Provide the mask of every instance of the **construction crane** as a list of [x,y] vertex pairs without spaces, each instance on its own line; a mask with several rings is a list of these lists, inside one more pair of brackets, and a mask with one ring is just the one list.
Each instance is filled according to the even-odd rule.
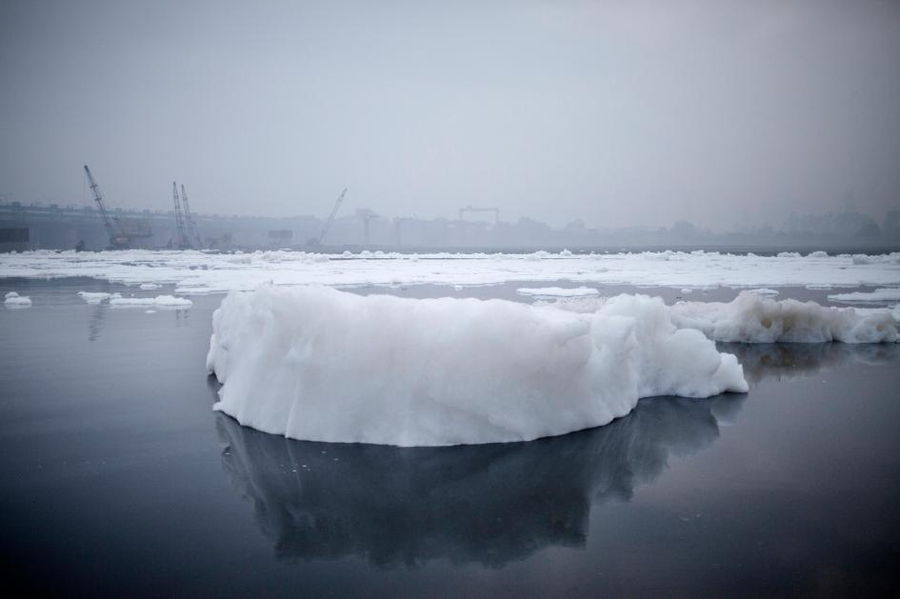
[[181,186],[181,197],[189,238],[195,243],[197,248],[202,248],[203,244],[197,229],[192,213],[190,209],[188,197],[186,193],[183,183]]
[[182,211],[181,203],[179,197],[176,183],[173,180],[173,196],[176,225],[176,235],[175,246],[179,249],[186,249],[190,248],[190,243],[185,232],[184,215]]
[[495,225],[499,223],[499,208],[478,208],[470,205],[459,209],[459,220],[463,220],[465,212],[489,212],[494,214],[494,223]]
[[129,247],[130,241],[129,237],[123,230],[117,219],[111,216],[105,206],[102,195],[96,182],[88,166],[84,164],[84,169],[86,174],[96,203],[103,219],[104,225],[110,240],[110,247],[114,249],[125,249]]
[[336,200],[331,212],[326,220],[322,229],[318,237],[312,238],[308,241],[307,245],[315,247],[321,246],[325,237],[332,225],[336,215],[343,201],[348,189],[345,187]]

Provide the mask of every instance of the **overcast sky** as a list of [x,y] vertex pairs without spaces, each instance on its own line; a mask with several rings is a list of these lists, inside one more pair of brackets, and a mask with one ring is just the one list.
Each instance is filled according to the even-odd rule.
[[1,0],[0,17],[0,193],[26,201],[81,202],[84,191],[82,165],[88,162],[112,203],[125,207],[170,208],[172,179],[185,183],[195,210],[203,212],[325,215],[343,186],[350,187],[344,210],[368,207],[388,216],[453,217],[462,205],[498,206],[505,221],[530,216],[558,224],[580,217],[593,226],[662,225],[683,218],[718,228],[768,218],[780,223],[787,211],[829,211],[849,206],[881,218],[886,209],[900,209],[900,1],[875,0],[627,2],[608,1],[216,2]]

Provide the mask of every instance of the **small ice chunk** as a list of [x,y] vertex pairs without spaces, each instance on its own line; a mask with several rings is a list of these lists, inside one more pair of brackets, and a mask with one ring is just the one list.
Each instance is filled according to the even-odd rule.
[[138,287],[142,290],[153,290],[158,289],[161,285],[154,283],[143,283]]
[[4,300],[4,306],[12,308],[24,308],[29,307],[33,304],[29,296],[20,296],[16,291],[5,293]]
[[120,298],[121,294],[117,293],[97,292],[91,292],[79,291],[78,294],[87,304],[99,304],[114,298]]

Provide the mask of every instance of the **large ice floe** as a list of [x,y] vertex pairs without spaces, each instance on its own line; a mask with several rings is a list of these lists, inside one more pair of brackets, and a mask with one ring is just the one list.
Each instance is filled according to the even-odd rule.
[[699,330],[677,329],[661,299],[624,295],[605,301],[596,312],[586,314],[507,301],[444,298],[417,300],[384,295],[362,296],[323,287],[285,288],[263,286],[255,291],[230,293],[215,312],[207,366],[223,385],[215,408],[258,430],[306,440],[387,444],[402,446],[432,446],[532,440],[602,425],[630,412],[641,397],[668,395],[706,397],[729,391],[746,392],[748,387],[735,356],[719,352]]

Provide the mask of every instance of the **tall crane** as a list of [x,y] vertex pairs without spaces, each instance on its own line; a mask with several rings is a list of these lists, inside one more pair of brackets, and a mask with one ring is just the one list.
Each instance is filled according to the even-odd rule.
[[197,248],[202,248],[202,241],[198,232],[192,213],[190,209],[188,197],[186,193],[183,183],[181,186],[181,197],[189,238],[195,243]]
[[86,174],[96,203],[103,219],[104,225],[110,240],[110,248],[123,249],[129,246],[129,237],[122,229],[117,219],[111,216],[106,208],[98,185],[93,177],[88,165],[84,165],[84,169]]
[[179,197],[176,183],[173,180],[173,196],[176,225],[176,242],[175,244],[178,249],[186,249],[190,247],[190,243],[185,232],[184,218]]
[[337,198],[331,211],[318,237],[309,240],[307,245],[314,246],[321,246],[325,237],[332,225],[336,215],[343,201],[348,189],[345,187]]

